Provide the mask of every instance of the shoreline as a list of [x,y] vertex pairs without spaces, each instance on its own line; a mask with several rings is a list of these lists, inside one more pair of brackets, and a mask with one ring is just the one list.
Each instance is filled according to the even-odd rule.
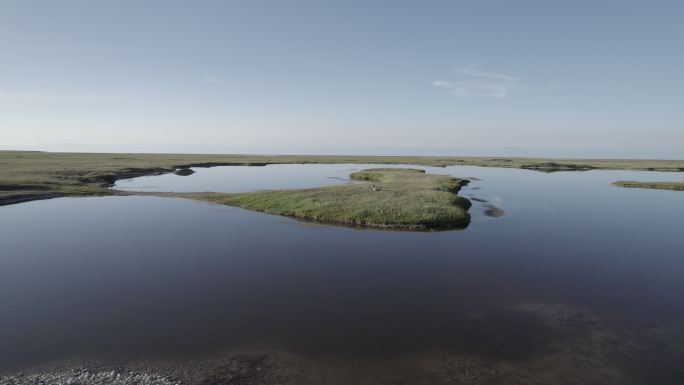
[[[185,352],[162,352],[129,356],[101,353],[94,353],[62,357],[58,356],[0,367],[0,385],[54,384],[163,385],[240,384],[266,385],[287,384],[345,384],[372,383],[380,385],[407,383],[444,385],[451,384],[483,384],[526,383],[533,377],[535,384],[610,384],[675,383],[677,373],[661,372],[672,367],[670,362],[657,361],[635,362],[633,356],[646,357],[656,349],[676,349],[682,337],[680,325],[622,316],[569,304],[529,300],[522,301],[486,311],[471,321],[498,320],[503,316],[516,316],[527,324],[548,330],[551,339],[541,341],[540,349],[518,359],[515,351],[498,350],[505,347],[506,337],[501,342],[494,336],[489,339],[497,342],[482,351],[472,348],[458,349],[447,346],[434,346],[386,355],[349,355],[333,350],[315,354],[304,350],[290,349],[274,345],[242,345],[224,349],[219,348]],[[554,369],[540,376],[539,367]],[[516,338],[510,334],[505,334],[507,338]],[[568,375],[575,379],[568,383]]]
[[563,159],[496,157],[449,157],[367,156],[281,155],[197,155],[163,154],[58,153],[22,151],[0,151],[0,206],[67,196],[104,196],[120,194],[110,189],[118,180],[172,173],[193,167],[248,166],[265,166],[273,164],[337,164],[346,163],[403,164],[434,167],[463,166],[514,168],[545,172],[576,172],[592,170],[624,170],[666,172],[684,172],[684,160],[594,159]]
[[684,181],[680,182],[651,182],[629,181],[617,181],[612,183],[613,186],[625,188],[653,189],[661,190],[680,191],[684,191]]

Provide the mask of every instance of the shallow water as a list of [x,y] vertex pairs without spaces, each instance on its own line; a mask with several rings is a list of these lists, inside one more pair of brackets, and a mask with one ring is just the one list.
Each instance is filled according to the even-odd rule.
[[[377,231],[305,224],[286,218],[187,200],[149,197],[64,198],[0,207],[0,367],[72,355],[118,353],[122,354],[178,352],[196,353],[244,347],[275,349],[312,357],[403,357],[439,351],[525,365],[583,345],[582,354],[618,370],[639,383],[666,383],[677,383],[677,362],[682,362],[684,352],[676,346],[684,322],[684,192],[617,188],[608,184],[615,180],[679,180],[683,173],[596,171],[546,174],[527,170],[467,167],[425,168],[430,172],[477,178],[459,194],[487,202],[473,201],[473,221],[466,230],[425,233]],[[215,182],[204,174],[264,172],[268,167],[239,167],[240,172],[204,169],[189,177],[169,176],[141,178],[126,185],[185,191],[196,179],[200,190],[229,191],[286,187],[271,173],[269,183]],[[294,169],[317,168],[288,186],[300,187],[342,178],[358,165],[300,165]],[[629,335],[632,351],[610,350],[594,340],[599,331],[620,340]],[[484,214],[489,203],[507,213],[495,219]],[[560,309],[578,309],[587,317],[566,316]],[[600,347],[590,348],[586,342],[593,341]]]
[[212,191],[219,192],[240,192],[270,189],[282,189],[305,188],[339,184],[352,183],[347,176],[352,172],[371,167],[403,167],[399,165],[343,164],[273,164],[265,166],[234,166],[203,168],[192,168],[195,173],[188,176],[181,176],[173,174],[166,174],[158,176],[149,176],[117,181],[114,188],[127,191],[182,192]]

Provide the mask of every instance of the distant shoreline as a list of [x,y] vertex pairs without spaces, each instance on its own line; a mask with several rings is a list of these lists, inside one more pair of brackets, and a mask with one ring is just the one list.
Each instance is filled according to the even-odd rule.
[[629,170],[684,172],[684,160],[614,159],[559,159],[503,157],[451,157],[429,156],[334,156],[312,155],[226,155],[87,153],[68,153],[29,151],[0,151],[0,206],[35,200],[71,196],[96,196],[117,195],[121,193],[109,189],[117,180],[152,175],[160,175],[194,167],[237,166],[263,166],[271,164],[329,164],[350,163],[403,164],[438,167],[455,166],[469,166],[515,168],[547,172],[602,170]]
[[667,190],[678,191],[684,191],[684,181],[678,182],[650,182],[628,181],[618,181],[611,184],[618,187],[632,188],[653,189]]

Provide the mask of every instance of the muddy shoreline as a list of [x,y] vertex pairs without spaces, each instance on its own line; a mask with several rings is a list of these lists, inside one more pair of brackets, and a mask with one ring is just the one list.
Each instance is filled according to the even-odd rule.
[[[457,348],[420,351],[405,354],[340,356],[302,354],[280,350],[251,348],[185,357],[72,359],[19,368],[0,370],[0,385],[48,384],[167,385],[231,384],[248,385],[302,384],[307,385],[330,384],[357,384],[488,385],[519,383],[538,385],[601,385],[678,384],[684,369],[676,366],[684,356],[684,335],[681,328],[632,319],[617,319],[608,314],[603,315],[569,305],[534,302],[526,302],[489,314],[472,314],[473,322],[482,322],[503,312],[533,317],[543,327],[552,331],[553,337],[544,343],[543,350],[527,357],[503,356],[496,352],[505,346],[492,345],[485,350],[480,348],[467,352]],[[658,359],[642,360],[658,351]],[[489,342],[506,343],[495,338]]]

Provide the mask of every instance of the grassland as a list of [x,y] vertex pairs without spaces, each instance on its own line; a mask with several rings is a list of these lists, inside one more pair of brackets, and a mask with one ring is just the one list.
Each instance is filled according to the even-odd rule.
[[389,156],[331,156],[225,155],[153,154],[109,154],[0,151],[0,206],[30,200],[69,196],[108,195],[119,193],[108,188],[118,179],[167,173],[191,167],[207,167],[225,165],[259,165],[293,163],[354,163],[409,164],[432,166],[448,166],[453,165],[495,167],[523,168],[549,172],[571,170],[612,169],[669,171],[684,171],[684,160],[614,160],[517,158],[487,157],[411,157]]
[[615,186],[630,188],[658,189],[680,191],[684,191],[684,181],[680,182],[650,182],[628,181],[619,181],[611,183]]
[[388,169],[380,168],[360,171],[349,175],[352,180],[368,182],[363,183],[294,190],[279,190],[232,194],[212,193],[176,194],[182,196],[236,206],[259,211],[319,222],[379,228],[417,230],[427,230],[441,228],[455,228],[467,226],[470,220],[468,212],[470,201],[456,194],[467,181],[447,176],[426,174],[423,170],[409,169]]

